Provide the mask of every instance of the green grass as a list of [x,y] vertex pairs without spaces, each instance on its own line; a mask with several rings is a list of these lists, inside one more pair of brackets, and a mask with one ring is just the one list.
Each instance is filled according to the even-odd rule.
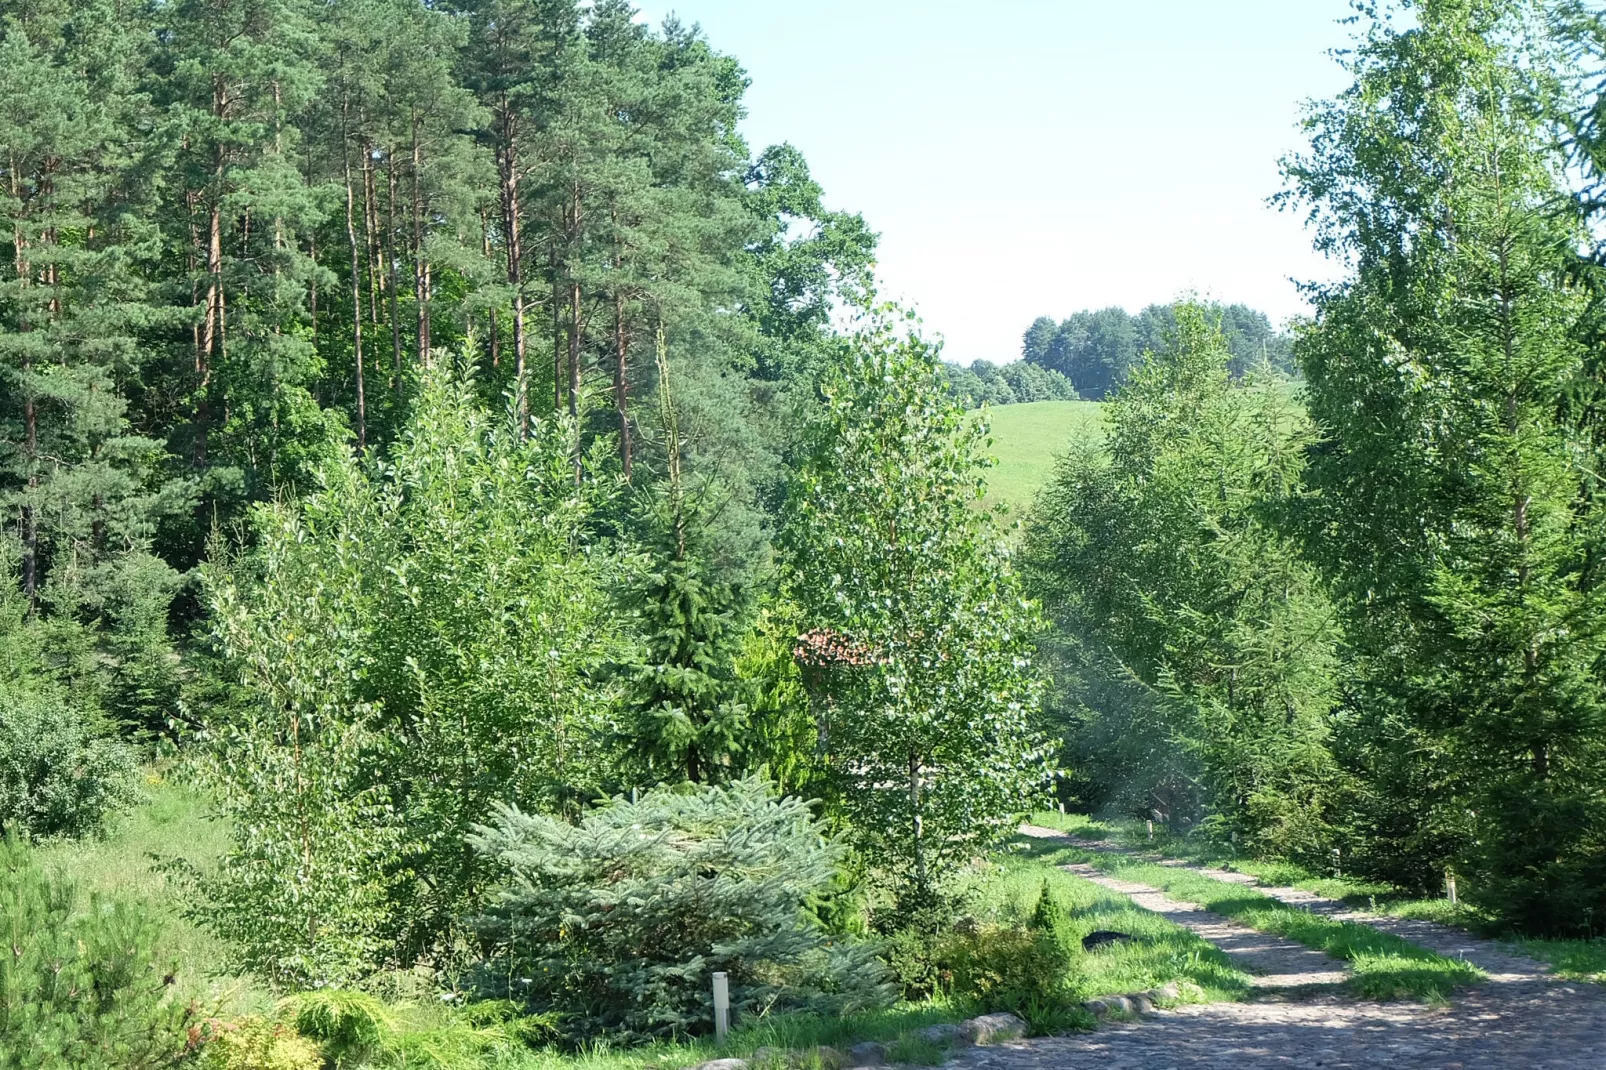
[[988,474],[988,504],[1007,504],[1018,517],[1030,506],[1036,493],[1052,476],[1056,461],[1076,434],[1083,430],[1101,431],[1103,424],[1102,406],[1097,402],[1075,401],[1046,401],[993,407],[987,410],[993,441],[991,451],[999,462]]
[[183,913],[184,891],[156,868],[155,858],[182,858],[204,871],[216,863],[227,847],[227,829],[210,815],[210,807],[204,796],[149,770],[143,783],[144,802],[117,818],[104,838],[48,844],[39,850],[41,864],[71,876],[86,904],[91,896],[143,904],[163,923],[164,936],[157,948],[160,959],[176,961],[179,986],[189,995],[234,1014],[259,1011],[271,1006],[275,996],[258,982],[223,969],[227,950],[217,938]]
[[506,1070],[659,1070],[688,1066],[714,1058],[749,1057],[763,1047],[802,1052],[825,1045],[844,1051],[853,1044],[869,1040],[887,1044],[891,1061],[919,1065],[934,1065],[946,1059],[946,1047],[923,1040],[916,1035],[923,1027],[960,1020],[959,1013],[939,1003],[913,1005],[907,1004],[885,1011],[839,1018],[805,1015],[791,1015],[761,1020],[733,1030],[722,1048],[709,1038],[618,1050],[602,1044],[582,1053],[536,1052],[520,1053],[513,1062],[496,1064]]
[[1370,999],[1445,999],[1457,988],[1483,980],[1485,975],[1469,964],[1440,955],[1364,925],[1336,920],[1288,906],[1246,887],[1204,877],[1189,870],[1079,849],[1039,840],[1028,848],[1036,857],[1049,864],[1088,863],[1123,880],[1150,885],[1179,900],[1195,903],[1257,930],[1280,935],[1349,963],[1353,972],[1348,984],[1357,994]]
[[1062,814],[1056,811],[1039,811],[1030,815],[1029,823],[1038,826],[1092,839],[1105,839],[1114,836],[1115,826],[1082,814]]
[[1606,984],[1606,938],[1583,940],[1521,938],[1513,941],[1516,948],[1524,954],[1550,964],[1558,976],[1571,980]]
[[1033,855],[1033,844],[1018,840],[1012,852],[972,876],[969,894],[971,909],[984,919],[1022,924],[1030,918],[1046,879],[1052,894],[1069,912],[1072,924],[1068,935],[1078,949],[1081,937],[1098,929],[1132,933],[1133,941],[1075,955],[1073,986],[1079,999],[1124,994],[1182,981],[1200,989],[1183,1002],[1244,999],[1250,988],[1250,980],[1224,953],[1190,931],[1138,907],[1125,897],[1108,891]]

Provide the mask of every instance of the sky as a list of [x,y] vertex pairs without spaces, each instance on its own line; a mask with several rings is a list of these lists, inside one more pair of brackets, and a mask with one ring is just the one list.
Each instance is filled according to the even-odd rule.
[[1306,311],[1293,280],[1330,278],[1334,271],[1313,252],[1302,218],[1265,204],[1281,186],[1277,160],[1302,146],[1300,102],[1333,95],[1347,83],[1328,51],[1349,41],[1346,0],[796,0],[647,0],[641,16],[657,24],[669,12],[701,26],[715,48],[738,57],[752,79],[743,131],[754,150],[785,140],[803,151],[832,208],[860,211],[880,236],[881,295],[915,306],[951,361],[1013,360],[1030,321],[1113,304],[1136,310],[1190,293],[1259,308],[1279,323]]

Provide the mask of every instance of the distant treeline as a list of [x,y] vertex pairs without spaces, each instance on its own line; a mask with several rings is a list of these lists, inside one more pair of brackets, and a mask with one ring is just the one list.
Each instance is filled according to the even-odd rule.
[[[1058,324],[1050,317],[1039,317],[1024,334],[1022,354],[1025,362],[1066,376],[1080,397],[1099,400],[1120,386],[1145,351],[1161,351],[1176,328],[1176,305],[1150,305],[1134,316],[1119,307],[1079,311]],[[1217,317],[1232,356],[1230,370],[1235,378],[1262,362],[1285,374],[1293,373],[1292,337],[1275,329],[1266,315],[1242,304],[1205,306],[1212,317]]]
[[1059,400],[1077,400],[1079,396],[1070,379],[1060,372],[1027,361],[1018,361],[1000,366],[985,360],[977,360],[968,367],[947,363],[941,365],[952,392],[969,408],[978,408],[982,405],[1003,405],[1028,402]]

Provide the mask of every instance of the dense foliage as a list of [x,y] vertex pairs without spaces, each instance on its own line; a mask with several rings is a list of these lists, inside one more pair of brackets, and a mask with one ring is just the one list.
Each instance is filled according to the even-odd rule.
[[734,61],[674,20],[654,33],[620,0],[597,4],[519,0],[432,4],[411,0],[275,0],[145,5],[20,0],[0,6],[0,245],[0,560],[32,616],[86,625],[106,710],[134,728],[173,731],[205,719],[206,689],[173,650],[203,608],[186,581],[216,529],[232,536],[255,503],[312,489],[332,448],[382,446],[401,432],[428,369],[448,349],[476,367],[476,395],[498,406],[509,396],[522,431],[538,416],[565,411],[575,424],[575,464],[599,441],[625,475],[663,476],[663,443],[636,413],[660,378],[649,339],[663,330],[676,356],[688,471],[722,470],[734,492],[725,521],[761,559],[764,494],[774,495],[786,434],[779,418],[833,351],[827,323],[834,300],[866,283],[876,238],[857,216],[828,211],[801,155],[786,145],[752,154],[736,132],[746,78]]
[[[1345,58],[1354,85],[1308,112],[1309,151],[1287,160],[1284,205],[1308,212],[1318,246],[1346,268],[1338,282],[1308,288],[1316,311],[1294,342],[1307,420],[1277,389],[1229,386],[1228,340],[1201,332],[1204,310],[1176,311],[1176,344],[1143,363],[1112,401],[1109,440],[1075,451],[1036,510],[1028,542],[1035,583],[1064,629],[1063,711],[1079,789],[1093,802],[1170,816],[1180,809],[1260,851],[1312,859],[1335,850],[1350,868],[1425,891],[1454,871],[1463,894],[1508,923],[1530,931],[1591,935],[1606,904],[1604,614],[1599,599],[1599,254],[1587,254],[1597,219],[1600,97],[1583,75],[1605,41],[1598,12],[1521,0],[1426,0],[1399,5],[1410,18],[1362,4],[1357,47]],[[1050,351],[1058,336],[1042,324],[1034,343]]]
[[946,363],[940,365],[951,390],[968,407],[1078,399],[1078,395],[1070,380],[1061,372],[1027,360],[1016,361],[1000,366],[979,359],[967,367]]
[[368,472],[343,453],[319,472],[320,489],[295,504],[263,506],[257,518],[261,546],[230,570],[213,570],[209,590],[221,651],[240,672],[243,698],[214,717],[214,770],[226,811],[236,816],[240,844],[211,890],[208,918],[246,950],[246,964],[275,976],[304,980],[349,979],[386,962],[439,951],[458,914],[477,899],[487,875],[466,837],[498,802],[545,810],[568,810],[608,782],[606,758],[598,751],[614,696],[596,678],[619,642],[604,590],[607,548],[588,546],[588,527],[601,490],[572,478],[572,424],[561,418],[534,420],[521,435],[515,414],[494,418],[475,403],[470,383],[443,373],[432,376],[387,464]]
[[84,629],[69,621],[47,622],[28,618],[26,603],[12,591],[0,590],[0,833],[37,837],[85,835],[101,829],[107,816],[135,800],[135,749],[119,738],[116,729],[100,707],[98,689],[84,684],[96,680],[93,646]]
[[1526,2],[1421,4],[1418,30],[1374,26],[1351,62],[1355,86],[1309,116],[1312,152],[1290,162],[1291,196],[1310,207],[1321,244],[1354,265],[1348,278],[1316,293],[1318,316],[1297,347],[1324,444],[1312,456],[1306,527],[1313,558],[1326,570],[1347,621],[1354,683],[1344,725],[1348,756],[1378,789],[1354,817],[1368,852],[1389,872],[1431,883],[1411,859],[1392,856],[1402,838],[1419,853],[1462,869],[1478,900],[1535,929],[1568,930],[1606,908],[1605,699],[1600,677],[1606,634],[1595,569],[1601,521],[1598,343],[1590,337],[1591,296],[1571,269],[1586,232],[1582,219],[1556,207],[1567,202],[1567,159],[1552,123],[1565,109],[1565,65]]
[[490,952],[478,975],[492,993],[555,1015],[559,1030],[574,1040],[605,1036],[629,1040],[707,1032],[711,1025],[710,975],[727,972],[734,1015],[769,1013],[791,1007],[843,1014],[881,1004],[888,995],[868,950],[832,942],[802,908],[808,900],[829,890],[838,861],[821,825],[801,799],[774,797],[764,780],[750,779],[689,792],[655,789],[634,803],[620,797],[590,810],[576,824],[506,808],[473,841],[508,879],[473,928]]
[[[1606,15],[1564,0],[1414,0],[1358,4],[1350,89],[1308,110],[1309,151],[1285,161],[1284,206],[1305,212],[1341,270],[1290,338],[1252,309],[1191,301],[1036,321],[1011,365],[944,366],[909,316],[873,303],[875,236],[858,216],[829,210],[800,153],[741,140],[745,73],[683,23],[647,28],[624,0],[194,0],[154,3],[0,2],[0,828],[10,837],[92,836],[133,799],[141,755],[205,780],[229,844],[215,867],[164,863],[235,966],[289,993],[279,1009],[189,1031],[138,912],[79,904],[13,841],[0,852],[0,890],[14,952],[0,964],[0,1064],[162,1066],[184,1055],[219,1068],[409,1061],[411,1048],[475,1053],[706,1032],[709,973],[728,972],[739,1013],[866,1007],[884,997],[879,952],[917,989],[1062,1022],[1078,962],[1073,930],[1046,891],[1032,925],[951,926],[959,873],[1000,842],[1049,785],[1058,742],[1061,799],[1163,820],[1181,832],[1430,889],[1450,870],[1481,909],[1525,931],[1595,936],[1606,911],[1606,608],[1600,605],[1603,269]],[[1019,532],[985,506],[988,430],[972,407],[1077,398],[1101,400],[1098,434],[1074,444]],[[401,977],[424,989],[430,1024],[394,1020],[372,991]]]
[[[1064,375],[1081,397],[1099,401],[1118,389],[1149,351],[1159,351],[1176,328],[1178,305],[1150,305],[1134,316],[1119,307],[1080,311],[1058,323],[1048,317],[1038,317],[1024,333],[1022,348],[1023,362]],[[1292,336],[1274,329],[1266,315],[1241,304],[1210,304],[1208,308],[1224,336],[1230,355],[1229,367],[1235,378],[1260,367],[1287,374],[1293,370]]]
[[1026,570],[1060,628],[1062,714],[1070,719],[1071,767],[1086,799],[1183,824],[1209,812],[1221,833],[1238,834],[1259,849],[1313,857],[1326,852],[1323,806],[1335,769],[1325,747],[1336,660],[1332,614],[1323,589],[1291,540],[1277,529],[1280,508],[1298,488],[1311,425],[1281,384],[1230,379],[1227,343],[1205,307],[1178,307],[1175,332],[1139,366],[1109,404],[1106,435],[1075,445],[1033,510],[1025,543]]

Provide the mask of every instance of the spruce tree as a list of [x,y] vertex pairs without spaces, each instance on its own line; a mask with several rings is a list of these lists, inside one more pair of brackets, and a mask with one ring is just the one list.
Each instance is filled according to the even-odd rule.
[[1555,204],[1565,200],[1566,160],[1548,125],[1565,106],[1566,67],[1544,35],[1536,7],[1520,0],[1423,3],[1412,30],[1373,22],[1350,63],[1355,85],[1310,114],[1311,152],[1288,163],[1292,199],[1311,207],[1321,248],[1345,256],[1353,268],[1341,282],[1317,291],[1319,319],[1296,346],[1324,443],[1311,454],[1310,542],[1344,600],[1360,677],[1349,732],[1385,806],[1358,819],[1362,828],[1411,834],[1418,858],[1394,860],[1388,872],[1433,884],[1440,864],[1456,865],[1469,895],[1532,930],[1579,931],[1606,906],[1606,812],[1598,801],[1606,770],[1601,744],[1606,706],[1597,676],[1606,641],[1595,580],[1600,440],[1592,410],[1571,401],[1593,384],[1593,356],[1578,332],[1589,302],[1568,268],[1584,230]]

